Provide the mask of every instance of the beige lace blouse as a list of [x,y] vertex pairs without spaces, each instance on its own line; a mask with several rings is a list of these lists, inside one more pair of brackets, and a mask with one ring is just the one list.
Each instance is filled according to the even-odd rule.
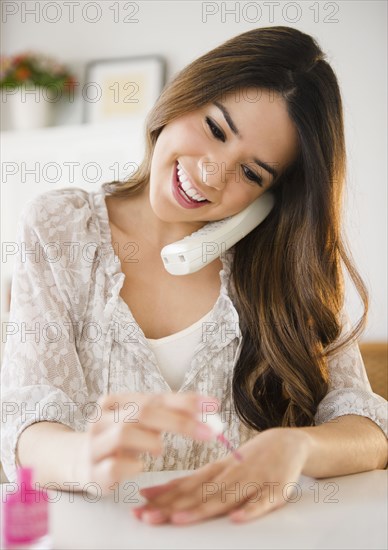
[[[111,392],[172,392],[158,367],[155,355],[127,305],[119,295],[125,277],[112,245],[108,216],[103,188],[91,192],[72,187],[45,192],[27,203],[19,220],[17,237],[20,253],[16,260],[13,275],[11,304],[1,375],[2,408],[1,459],[8,481],[16,481],[15,453],[19,435],[29,424],[44,420],[59,422],[82,432],[99,412],[96,403],[101,394]],[[220,272],[220,292],[209,319],[204,323],[203,336],[195,351],[179,392],[192,391],[217,397],[221,404],[221,414],[228,423],[226,435],[237,447],[256,433],[240,423],[233,407],[231,388],[232,372],[241,348],[242,341],[237,312],[232,302],[233,286],[229,280],[231,260],[234,252],[233,247],[221,259],[224,267]],[[344,352],[329,361],[331,378],[329,392],[319,405],[315,420],[319,424],[341,415],[354,414],[370,417],[387,435],[387,401],[372,392],[358,346],[355,342]],[[164,432],[165,453],[157,458],[143,452],[144,471],[155,470],[193,469],[223,457],[229,452],[218,442],[199,442],[182,435]],[[343,330],[350,328],[349,319],[343,312]]]

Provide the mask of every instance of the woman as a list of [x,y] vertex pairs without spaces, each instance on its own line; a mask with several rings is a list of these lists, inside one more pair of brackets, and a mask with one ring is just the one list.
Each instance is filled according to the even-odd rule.
[[[47,256],[36,262],[28,256],[18,262],[14,272],[10,321],[29,326],[39,321],[39,341],[16,334],[7,339],[1,378],[6,415],[3,431],[2,458],[6,475],[13,480],[17,463],[35,466],[38,482],[57,481],[65,490],[68,479],[83,484],[93,480],[107,493],[111,485],[142,470],[187,469],[197,472],[175,482],[142,491],[148,502],[134,513],[149,523],[198,521],[226,513],[236,521],[250,520],[286,503],[282,490],[287,483],[296,482],[301,473],[319,478],[386,467],[386,401],[371,390],[356,340],[366,324],[368,293],[341,240],[340,210],[345,176],[345,149],[341,97],[336,77],[313,38],[288,26],[254,29],[235,37],[191,63],[167,85],[147,119],[145,158],[135,175],[124,182],[110,182],[93,194],[74,187],[48,192],[33,200],[24,210],[19,237],[28,250],[44,249]],[[199,271],[179,278],[165,271],[160,255],[162,246],[181,239],[207,224],[240,212],[269,189],[275,196],[275,206],[266,219],[233,247]],[[344,309],[344,286],[340,260],[344,262],[364,303],[364,314],[353,333]],[[227,423],[226,436],[239,451],[244,467],[212,435],[197,413],[218,411]],[[60,258],[47,255],[49,242],[62,242]],[[237,484],[244,489],[238,498],[221,493]],[[203,489],[211,482],[216,489],[204,500]],[[258,483],[263,491],[256,499]]]

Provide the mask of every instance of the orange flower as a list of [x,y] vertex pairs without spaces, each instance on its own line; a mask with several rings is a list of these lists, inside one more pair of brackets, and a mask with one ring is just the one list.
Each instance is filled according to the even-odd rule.
[[76,84],[76,79],[71,76],[67,78],[64,84],[64,87],[68,89],[70,91],[74,89]]
[[14,75],[16,79],[21,81],[26,80],[30,77],[31,73],[31,71],[26,67],[20,67],[15,71]]

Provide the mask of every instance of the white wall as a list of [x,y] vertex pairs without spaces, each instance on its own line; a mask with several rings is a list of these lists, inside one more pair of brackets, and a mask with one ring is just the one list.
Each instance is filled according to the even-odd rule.
[[[13,54],[29,48],[44,51],[71,65],[82,83],[84,64],[94,59],[158,53],[166,57],[168,64],[168,79],[177,71],[198,56],[232,36],[258,26],[289,25],[313,35],[322,47],[338,76],[343,95],[348,157],[348,181],[344,228],[356,263],[370,290],[371,304],[368,326],[363,340],[387,339],[387,170],[386,166],[387,134],[386,119],[387,42],[386,33],[387,5],[385,1],[287,2],[233,2],[165,1],[116,2],[108,0],[95,2],[101,9],[101,19],[95,23],[89,22],[97,13],[91,2],[74,2],[74,22],[69,22],[69,11],[64,2],[6,1],[2,2],[2,54]],[[76,124],[81,121],[82,103],[78,102],[57,113],[57,124]],[[348,285],[348,310],[353,321],[357,320],[362,308],[354,289]],[[130,17],[131,4],[139,9],[131,18],[139,21],[134,23],[124,22],[125,17]],[[25,13],[25,8],[36,11],[31,16]],[[217,12],[206,16],[206,10]],[[274,14],[271,20],[270,5]],[[224,13],[234,9],[235,13]],[[18,201],[23,201],[19,194]]]

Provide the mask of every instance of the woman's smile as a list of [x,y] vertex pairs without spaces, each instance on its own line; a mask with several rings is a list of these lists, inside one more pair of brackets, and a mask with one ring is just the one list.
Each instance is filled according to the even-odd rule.
[[183,208],[200,208],[210,203],[197,189],[191,182],[177,161],[176,161],[174,165],[172,183],[172,191],[175,199]]

